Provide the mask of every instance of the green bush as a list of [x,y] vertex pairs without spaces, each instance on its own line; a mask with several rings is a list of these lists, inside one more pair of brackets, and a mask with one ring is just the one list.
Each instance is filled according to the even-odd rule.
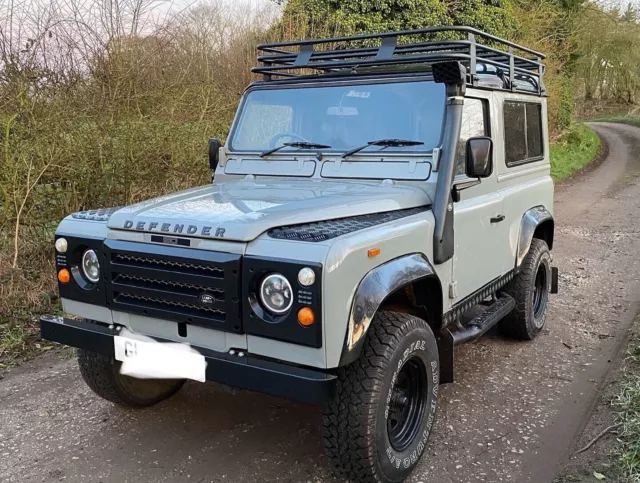
[[554,180],[559,181],[565,179],[586,166],[594,160],[599,150],[601,142],[597,134],[590,128],[583,124],[574,124],[550,147],[551,167],[551,173]]

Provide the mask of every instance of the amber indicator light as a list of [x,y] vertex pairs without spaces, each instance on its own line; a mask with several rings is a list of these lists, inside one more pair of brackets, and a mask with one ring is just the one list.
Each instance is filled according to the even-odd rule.
[[58,273],[58,279],[60,283],[66,284],[70,282],[71,278],[71,276],[69,270],[65,268],[62,268]]
[[298,312],[298,320],[301,325],[305,327],[309,327],[315,323],[315,316],[312,309],[308,307],[302,307]]
[[381,249],[379,248],[373,248],[368,250],[368,257],[375,257],[381,254]]

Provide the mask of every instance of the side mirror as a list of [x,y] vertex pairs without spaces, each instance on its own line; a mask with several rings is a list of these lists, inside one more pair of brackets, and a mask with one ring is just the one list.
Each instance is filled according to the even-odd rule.
[[215,171],[219,162],[219,152],[222,145],[221,141],[217,139],[213,138],[209,140],[209,165],[212,171]]
[[466,175],[471,178],[485,178],[491,175],[493,170],[492,155],[493,144],[491,138],[487,137],[475,137],[467,140],[466,149]]

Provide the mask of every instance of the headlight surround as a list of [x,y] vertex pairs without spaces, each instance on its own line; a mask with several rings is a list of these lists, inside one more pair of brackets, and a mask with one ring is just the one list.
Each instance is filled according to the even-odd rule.
[[273,313],[279,315],[283,314],[289,311],[293,304],[294,297],[292,287],[289,281],[284,275],[277,273],[272,273],[264,278],[260,286],[260,300],[264,308]]
[[93,283],[97,283],[100,278],[100,265],[98,257],[96,253],[93,249],[88,249],[83,253],[81,263],[82,271],[87,280]]

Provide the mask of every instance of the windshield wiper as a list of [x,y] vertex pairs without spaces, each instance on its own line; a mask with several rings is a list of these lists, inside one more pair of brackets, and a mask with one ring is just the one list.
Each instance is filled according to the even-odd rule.
[[[321,144],[309,142],[299,142],[285,143],[281,146],[272,149],[264,152],[260,154],[260,157],[263,158],[270,155],[275,153],[286,147],[291,147],[299,149],[327,149],[332,147],[329,145]],[[321,158],[321,154],[319,152],[317,157]]]
[[342,155],[343,160],[344,159],[357,153],[371,146],[394,147],[400,147],[415,146],[424,145],[424,142],[418,141],[398,139],[380,139],[382,140],[371,141],[364,145],[347,152]]

